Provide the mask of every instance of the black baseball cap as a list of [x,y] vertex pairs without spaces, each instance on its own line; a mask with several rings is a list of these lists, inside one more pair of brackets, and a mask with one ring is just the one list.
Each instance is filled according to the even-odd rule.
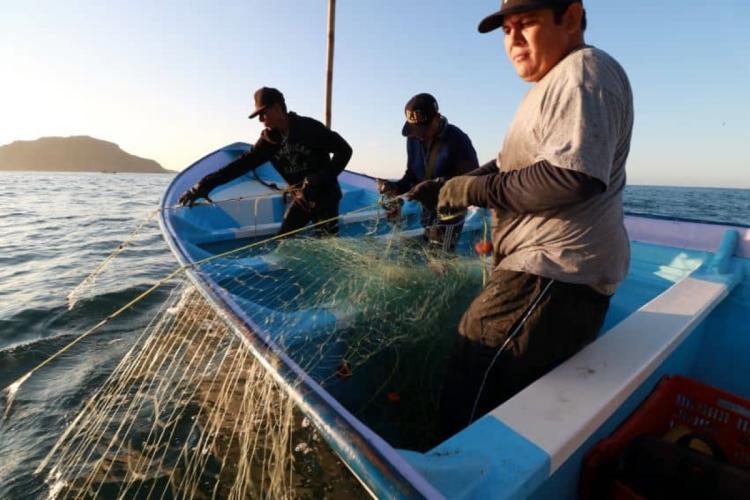
[[438,113],[438,105],[436,100],[431,94],[425,93],[421,93],[414,96],[406,103],[404,111],[406,116],[406,121],[402,129],[402,135],[407,136],[417,128],[427,126]]
[[256,91],[254,95],[255,109],[253,113],[248,116],[252,119],[269,107],[276,103],[285,103],[283,94],[275,88],[263,87]]
[[504,16],[514,14],[535,10],[547,8],[564,7],[577,2],[581,2],[583,0],[501,0],[501,6],[500,10],[484,18],[479,25],[477,30],[481,33],[486,33],[494,30],[502,26],[503,22]]

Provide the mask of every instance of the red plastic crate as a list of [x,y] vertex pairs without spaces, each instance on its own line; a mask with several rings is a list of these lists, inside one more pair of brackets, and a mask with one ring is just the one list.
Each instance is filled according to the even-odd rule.
[[663,435],[676,425],[685,426],[694,432],[709,435],[725,453],[728,463],[743,467],[750,467],[750,401],[727,392],[681,376],[676,375],[663,378],[649,397],[611,436],[599,442],[584,457],[579,491],[582,498],[594,498],[601,494],[602,483],[606,483],[618,458],[624,451],[633,438],[643,434]]

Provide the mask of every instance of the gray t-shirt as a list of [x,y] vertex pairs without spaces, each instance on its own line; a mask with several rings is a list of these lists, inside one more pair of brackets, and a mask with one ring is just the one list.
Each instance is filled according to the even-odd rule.
[[526,272],[570,283],[585,284],[602,293],[612,294],[627,272],[629,261],[629,243],[624,223],[622,196],[626,180],[625,165],[629,151],[633,122],[633,100],[629,81],[622,67],[609,54],[590,46],[586,46],[569,54],[530,89],[519,106],[498,157],[501,171],[514,171],[544,160],[556,166],[584,173],[603,182],[606,187],[604,192],[580,203],[534,213],[520,214],[495,210],[493,217],[493,240],[495,251],[495,263],[498,268]]

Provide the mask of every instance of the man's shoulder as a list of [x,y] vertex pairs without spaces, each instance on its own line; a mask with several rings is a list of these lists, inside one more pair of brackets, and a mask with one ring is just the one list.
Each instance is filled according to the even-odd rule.
[[608,61],[616,61],[609,53],[602,49],[592,45],[583,45],[583,46],[572,52],[571,55],[583,59],[588,59]]
[[607,52],[601,49],[592,46],[588,46],[581,51],[584,62],[591,62],[591,63],[612,68],[624,74],[624,70],[620,63],[612,56]]
[[571,53],[564,63],[561,68],[566,75],[572,78],[581,84],[589,84],[604,80],[615,78],[621,80],[627,80],[626,74],[623,68],[617,60],[604,50],[591,46],[586,46]]
[[299,115],[293,112],[289,112],[289,118],[294,124],[300,128],[305,129],[327,129],[324,124],[314,118],[301,115]]
[[595,92],[603,90],[624,100],[628,99],[631,93],[629,80],[626,73],[620,64],[606,52],[593,46],[585,46],[572,52],[555,67],[537,85],[527,96],[543,96],[552,92],[565,92],[575,89],[585,89]]
[[452,140],[457,141],[465,142],[470,140],[469,136],[462,129],[455,125],[451,123],[447,123],[445,133],[446,137]]

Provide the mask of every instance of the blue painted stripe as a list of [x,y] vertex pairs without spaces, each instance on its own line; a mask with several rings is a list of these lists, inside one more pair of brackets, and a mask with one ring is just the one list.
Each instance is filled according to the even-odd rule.
[[739,240],[739,233],[735,230],[727,230],[724,235],[719,248],[715,254],[710,264],[709,269],[710,271],[722,274],[727,274],[730,270],[730,260],[736,250]]
[[738,246],[740,237],[738,231],[734,230],[727,230],[724,235],[718,249],[713,256],[711,260],[707,262],[691,275],[692,277],[706,281],[723,284],[730,290],[742,280],[742,272],[739,265],[733,265],[732,258],[736,251]]
[[399,451],[414,468],[446,497],[453,499],[477,498],[518,499],[527,498],[550,475],[550,456],[542,449],[491,415],[487,415],[426,454],[403,450]]

